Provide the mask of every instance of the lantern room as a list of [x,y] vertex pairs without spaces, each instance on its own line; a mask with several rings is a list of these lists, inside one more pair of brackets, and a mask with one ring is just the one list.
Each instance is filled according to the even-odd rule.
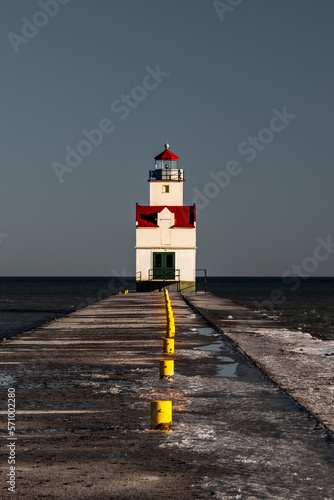
[[172,153],[169,149],[169,144],[165,144],[165,150],[161,153],[155,157],[155,170],[150,170],[149,180],[183,180],[183,170],[178,169],[178,163],[179,157]]

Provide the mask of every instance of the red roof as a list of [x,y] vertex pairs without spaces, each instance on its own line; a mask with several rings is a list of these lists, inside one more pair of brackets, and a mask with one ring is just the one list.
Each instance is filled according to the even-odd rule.
[[165,208],[166,208],[175,215],[175,222],[173,227],[186,227],[193,228],[196,220],[196,205],[188,206],[140,206],[137,202],[136,207],[136,222],[138,223],[138,227],[158,227],[157,222],[158,217],[157,214],[161,212]]
[[179,160],[179,157],[175,155],[170,151],[169,150],[169,146],[167,143],[165,146],[165,150],[157,156],[156,155],[155,160]]

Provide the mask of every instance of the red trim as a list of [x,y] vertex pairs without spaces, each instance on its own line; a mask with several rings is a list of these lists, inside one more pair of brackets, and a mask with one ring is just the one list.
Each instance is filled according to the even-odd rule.
[[188,206],[140,206],[137,202],[136,207],[136,217],[137,227],[158,227],[157,223],[158,215],[164,208],[168,208],[175,216],[175,223],[173,227],[186,227],[193,228],[195,227],[194,223],[196,222],[196,205]]
[[155,157],[155,160],[162,160],[160,159],[167,160],[179,160],[179,157],[174,154],[166,148],[164,151]]

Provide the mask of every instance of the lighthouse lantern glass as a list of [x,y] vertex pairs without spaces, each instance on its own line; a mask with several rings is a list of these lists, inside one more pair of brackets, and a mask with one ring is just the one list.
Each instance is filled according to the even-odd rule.
[[155,167],[156,170],[177,169],[178,169],[178,161],[176,160],[156,160]]

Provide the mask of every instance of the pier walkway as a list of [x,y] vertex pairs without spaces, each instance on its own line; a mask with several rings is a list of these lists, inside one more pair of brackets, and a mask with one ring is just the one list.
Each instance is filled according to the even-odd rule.
[[307,333],[272,320],[267,315],[259,314],[254,311],[212,294],[192,293],[185,296],[186,300],[217,327],[258,364],[264,372],[293,398],[308,410],[334,433],[334,341],[325,341],[314,337]]
[[[1,354],[0,380],[1,388],[1,498],[14,498],[7,490],[6,475],[8,471],[7,390],[14,387],[16,396],[15,487],[17,499],[97,499],[179,500],[212,498],[221,499],[334,499],[333,457],[333,440],[325,429],[272,382],[220,333],[202,320],[177,292],[170,294],[175,320],[175,380],[171,381],[159,380],[159,360],[164,358],[162,347],[166,321],[163,293],[128,293],[110,298],[11,339]],[[222,306],[212,295],[188,294],[186,298],[222,330],[237,314],[235,303],[225,304],[223,317],[215,316]],[[163,433],[150,430],[150,400],[173,400],[173,432]]]

